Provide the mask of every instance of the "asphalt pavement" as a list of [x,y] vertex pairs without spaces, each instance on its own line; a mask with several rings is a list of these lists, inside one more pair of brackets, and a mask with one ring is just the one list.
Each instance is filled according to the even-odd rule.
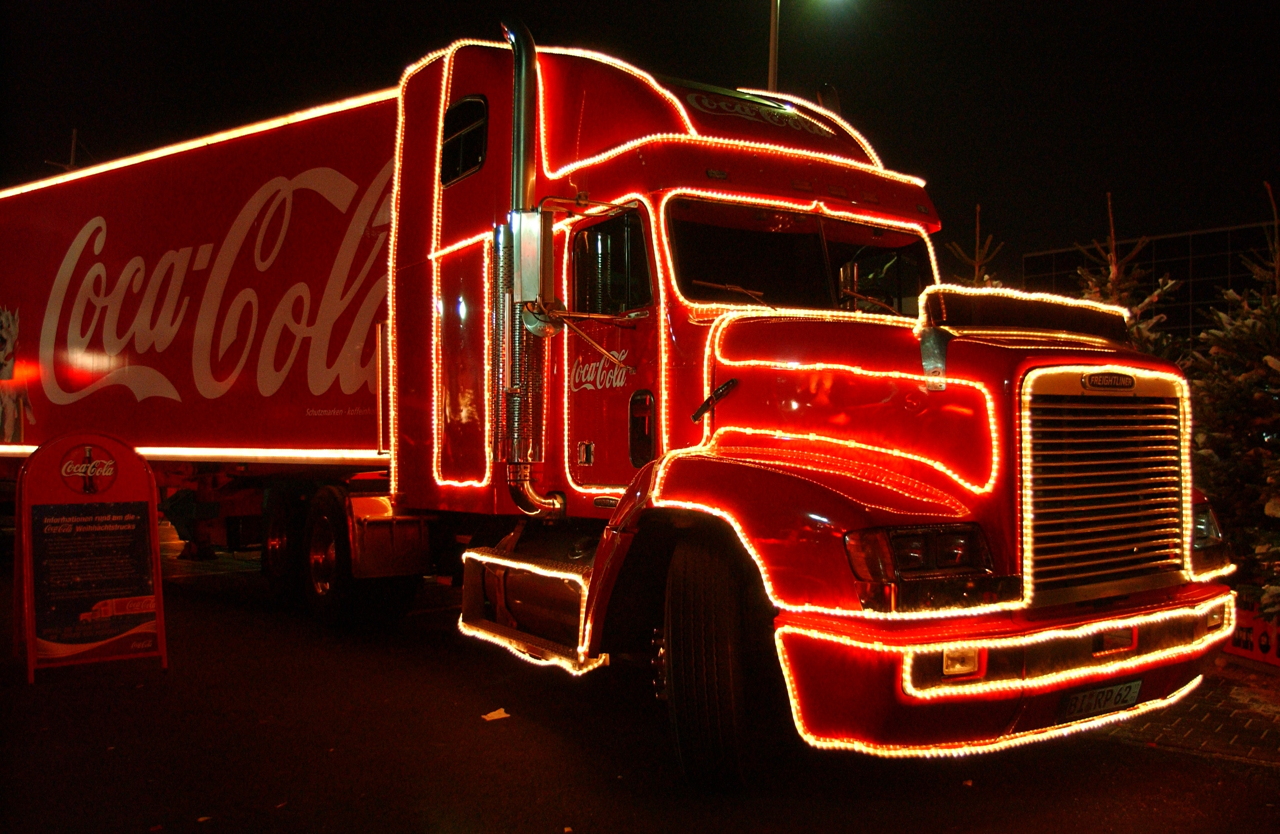
[[[695,794],[681,785],[670,754],[663,706],[654,700],[642,670],[614,666],[576,679],[557,669],[538,668],[457,634],[456,591],[428,584],[407,620],[391,628],[336,631],[270,604],[253,560],[224,557],[209,563],[165,560],[170,670],[146,659],[38,671],[32,686],[17,663],[0,666],[0,832],[353,832],[1018,831],[1033,825],[1039,834],[1087,831],[1279,831],[1280,754],[1276,741],[1280,675],[1207,660],[1205,684],[1181,703],[1155,716],[1063,740],[963,759],[897,761],[811,751],[784,765],[770,782],[733,794]],[[10,627],[11,564],[0,560],[0,631]]]
[[1191,695],[1169,708],[1097,732],[1115,740],[1227,760],[1233,760],[1280,769],[1280,667],[1271,667],[1238,659],[1219,651],[1207,658],[1203,666],[1205,680]]

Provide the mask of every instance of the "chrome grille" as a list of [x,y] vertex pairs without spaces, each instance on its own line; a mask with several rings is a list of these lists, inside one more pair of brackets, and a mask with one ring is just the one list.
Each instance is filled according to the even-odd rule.
[[1179,581],[1185,536],[1182,479],[1183,456],[1179,404],[1177,397],[1034,394],[1029,399],[1029,428],[1024,436],[1024,477],[1029,477],[1031,489],[1024,496],[1024,511],[1031,510],[1030,537],[1035,602],[1043,604],[1126,593]]

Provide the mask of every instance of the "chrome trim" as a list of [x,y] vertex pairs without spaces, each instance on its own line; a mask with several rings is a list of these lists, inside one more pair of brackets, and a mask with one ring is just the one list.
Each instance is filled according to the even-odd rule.
[[[1044,369],[1030,374],[1022,395],[1022,494],[1024,569],[1028,570],[1034,605],[1094,599],[1186,582],[1186,554],[1190,517],[1187,471],[1189,450],[1183,419],[1189,419],[1185,385],[1171,375],[1126,368],[1122,373],[1135,377],[1134,387],[1123,391],[1082,389],[1080,368]],[[1109,368],[1085,373],[1110,373]]]
[[502,313],[493,322],[500,328],[492,356],[495,402],[500,401],[500,438],[495,432],[495,441],[506,460],[509,495],[521,512],[534,517],[559,517],[564,515],[565,497],[560,493],[540,494],[533,482],[531,463],[542,461],[543,426],[537,422],[542,412],[546,346],[519,324],[523,307],[518,298],[521,289],[516,283],[516,261],[522,256],[511,225],[526,212],[535,212],[537,110],[536,105],[536,46],[527,28],[519,21],[502,21],[503,34],[513,51],[512,169],[509,224],[495,228],[496,255],[493,278],[496,302]]

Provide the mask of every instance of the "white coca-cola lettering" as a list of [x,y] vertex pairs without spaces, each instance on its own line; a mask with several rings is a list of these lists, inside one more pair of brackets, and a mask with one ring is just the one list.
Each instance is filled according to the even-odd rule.
[[790,110],[754,104],[740,100],[691,91],[686,100],[696,109],[704,113],[720,116],[727,115],[735,116],[751,121],[766,123],[778,127],[788,127],[795,130],[804,130],[813,134],[829,137],[834,136],[834,132],[824,126],[805,118]]
[[[601,357],[597,361],[583,362],[582,357],[576,357],[572,368],[570,382],[572,391],[614,389],[625,387],[630,370]],[[628,351],[610,352],[620,362],[625,362]]]
[[[192,356],[193,379],[199,392],[208,399],[220,398],[235,383],[252,349],[257,328],[259,304],[257,293],[250,287],[241,288],[222,314],[221,307],[228,278],[249,232],[266,205],[265,215],[258,224],[258,232],[254,249],[254,265],[260,273],[268,270],[281,250],[289,228],[294,192],[303,189],[316,191],[344,214],[357,189],[356,184],[333,169],[315,167],[290,180],[280,176],[265,184],[247,203],[235,220],[216,257],[201,303],[196,325]],[[221,362],[232,345],[239,341],[242,346],[234,368],[219,380],[215,374],[212,347],[215,333],[219,336],[216,360]],[[273,247],[265,258],[262,253],[264,239],[276,227],[275,216],[283,205],[283,214],[279,221]],[[286,295],[291,307],[296,285]],[[247,325],[242,337],[241,324],[247,314]]]
[[[312,394],[319,395],[328,390],[336,380],[344,394],[355,393],[363,384],[373,390],[376,383],[372,353],[368,362],[360,364],[366,338],[386,291],[386,274],[375,280],[357,311],[355,319],[333,363],[328,361],[334,324],[353,302],[375,264],[380,264],[390,219],[390,195],[383,194],[393,170],[389,162],[366,191],[354,213],[322,294],[314,323],[308,326],[306,322],[311,303],[310,290],[306,284],[295,284],[281,301],[267,326],[258,363],[258,388],[265,397],[278,390],[294,361],[303,337],[310,337],[307,367],[308,387]],[[355,277],[349,280],[360,245],[368,230],[379,229],[378,235]],[[281,368],[274,365],[280,338],[286,328],[294,335],[288,356]]]
[[116,463],[112,458],[107,460],[95,460],[79,463],[69,460],[64,462],[61,472],[63,477],[110,477],[114,474]]
[[[55,405],[71,404],[109,385],[124,385],[140,400],[154,396],[180,400],[178,392],[166,377],[152,368],[132,363],[116,368],[78,391],[63,390],[55,374],[55,355],[58,351],[58,327],[74,271],[91,240],[94,255],[101,255],[106,235],[106,221],[100,216],[88,221],[71,244],[56,275],[42,326],[39,352],[42,384],[46,395]],[[113,359],[125,345],[114,331],[118,325],[119,305],[126,291],[137,284],[135,273],[130,270],[137,264],[135,259],[129,262],[112,291],[107,291],[107,272],[103,263],[97,262],[86,271],[77,290],[62,350],[73,355],[84,352],[94,332],[103,309],[107,306],[112,332],[110,345],[117,353],[109,353],[104,335],[104,351]],[[137,340],[158,343],[159,339],[151,335],[149,322],[144,326],[136,319],[129,329]],[[181,318],[180,312],[177,321],[166,322],[162,327],[176,327]],[[162,280],[164,273],[158,270],[152,276],[152,281]],[[93,311],[87,328],[84,319],[89,306]],[[180,284],[182,278],[175,272],[172,282]]]
[[[242,279],[247,266],[239,258],[254,228],[253,266],[257,273],[268,272],[286,244],[297,192],[313,191],[345,215],[359,189],[354,182],[331,168],[313,168],[292,178],[276,177],[262,186],[241,209],[218,248],[194,318],[191,360],[192,383],[202,396],[213,400],[229,391],[257,349],[256,382],[262,396],[274,395],[286,379],[304,342],[308,339],[307,382],[311,394],[322,395],[336,382],[345,395],[376,387],[373,357],[361,364],[376,315],[387,293],[387,274],[374,272],[375,265],[385,265],[392,164],[389,160],[366,190],[350,220],[318,303],[313,306],[312,287],[304,281],[288,286],[267,318],[255,287],[243,286],[226,302],[230,279]],[[87,222],[72,242],[57,273],[45,313],[40,342],[41,379],[47,397],[56,404],[70,404],[110,385],[125,385],[139,401],[155,396],[182,399],[170,378],[146,364],[143,354],[165,352],[178,334],[193,299],[182,292],[188,272],[200,272],[209,265],[214,244],[202,244],[192,260],[193,246],[171,250],[160,256],[149,275],[143,256],[130,258],[113,283],[103,259],[81,266],[81,261],[103,254],[108,222],[100,215]],[[91,357],[112,370],[82,387],[67,391],[57,376],[58,362],[76,362],[79,357]],[[344,336],[333,332],[343,316],[352,323]],[[339,350],[331,350],[335,337],[341,338]],[[358,301],[353,317],[346,313]]]

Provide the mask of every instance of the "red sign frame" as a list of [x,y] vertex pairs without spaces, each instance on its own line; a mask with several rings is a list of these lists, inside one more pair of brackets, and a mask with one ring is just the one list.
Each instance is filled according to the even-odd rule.
[[33,683],[35,669],[94,662],[159,656],[163,669],[168,668],[158,531],[158,496],[154,475],[148,463],[129,445],[115,437],[99,433],[78,432],[60,436],[40,446],[25,462],[18,477],[16,506],[17,550],[15,561],[15,650],[25,653],[28,683]]
[[1280,667],[1280,624],[1268,622],[1259,615],[1257,602],[1246,603],[1237,600],[1236,627],[1231,640],[1223,644],[1223,651],[1228,654],[1237,656],[1273,666]]

